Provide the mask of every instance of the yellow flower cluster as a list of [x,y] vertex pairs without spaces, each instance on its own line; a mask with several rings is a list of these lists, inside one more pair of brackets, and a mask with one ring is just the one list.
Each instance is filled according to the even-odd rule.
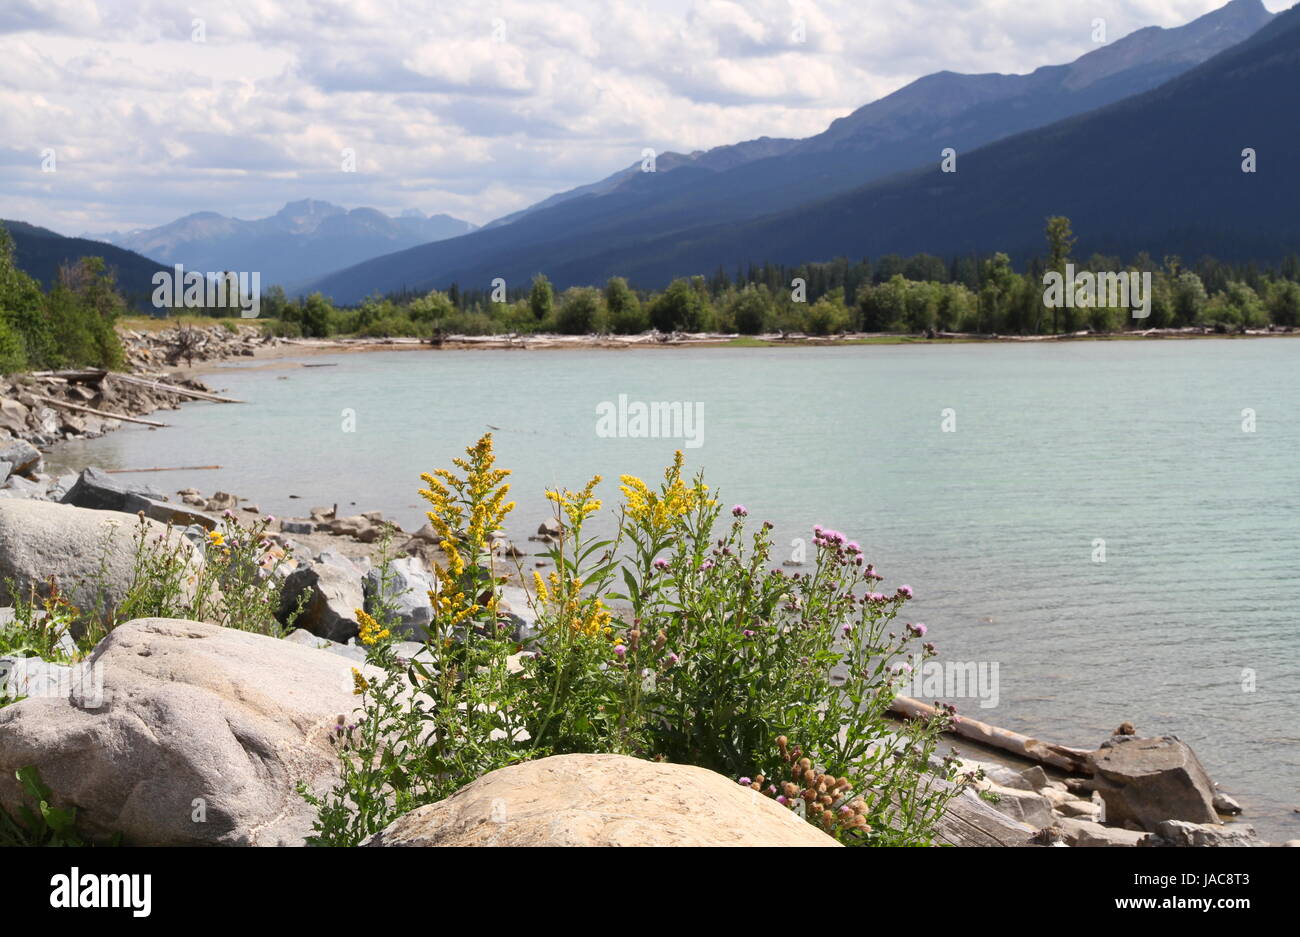
[[505,501],[510,485],[501,483],[511,472],[494,468],[495,458],[490,432],[467,450],[467,459],[455,458],[452,463],[464,473],[464,478],[442,468],[420,476],[429,487],[418,492],[433,507],[426,515],[440,541],[440,545],[447,558],[448,569],[434,564],[440,583],[439,592],[429,594],[436,610],[452,617],[452,625],[486,607],[495,611],[495,598],[484,607],[470,602],[457,585],[469,562],[474,562],[488,549],[491,536],[502,527],[505,516],[515,507],[514,501]]
[[580,528],[584,520],[601,509],[602,501],[592,497],[595,488],[602,480],[601,475],[595,475],[581,491],[575,492],[567,488],[547,491],[545,496],[560,508],[568,521],[568,526],[574,530]]
[[354,695],[360,695],[369,689],[370,684],[355,666],[352,670],[354,689],[353,691]]
[[539,572],[533,571],[534,589],[540,607],[554,616],[560,622],[567,623],[572,630],[588,636],[609,635],[613,633],[611,626],[613,617],[599,597],[583,598],[581,594],[582,580],[576,577],[569,577],[563,582],[556,571],[551,571],[544,580]]
[[684,457],[679,449],[675,454],[673,463],[665,472],[665,483],[659,492],[653,491],[639,478],[629,475],[622,475],[620,488],[626,499],[626,513],[633,521],[644,524],[658,531],[667,531],[678,518],[689,514],[702,505],[711,503],[706,497],[707,487],[701,483],[689,484],[682,480]]
[[372,646],[380,641],[389,637],[390,633],[389,629],[382,628],[376,620],[361,609],[355,609],[356,619],[360,626],[359,639],[363,645]]
[[497,600],[494,596],[485,607],[469,600],[458,584],[455,574],[435,564],[434,571],[439,580],[439,590],[427,592],[436,613],[449,619],[448,626],[454,626],[487,607],[495,614]]

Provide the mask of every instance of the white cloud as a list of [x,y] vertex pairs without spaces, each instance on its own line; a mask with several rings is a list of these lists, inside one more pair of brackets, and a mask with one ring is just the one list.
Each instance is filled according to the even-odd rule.
[[[1112,40],[1145,25],[1177,26],[1219,5],[1221,0],[901,0],[885,5],[846,0],[492,0],[477,4],[383,0],[198,0],[192,4],[145,0],[98,4],[83,0],[7,0],[0,10],[0,214],[74,233],[160,224],[193,210],[216,210],[248,218],[268,214],[290,199],[313,197],[391,211],[449,212],[480,223],[633,163],[643,149],[690,151],[762,136],[809,136],[832,120],[933,70],[1019,72],[1070,60],[1090,50],[1092,19],[1102,16]],[[40,151],[50,146],[59,154],[58,173],[40,173]],[[341,172],[341,150],[356,151],[358,172]],[[189,41],[199,18],[207,41]],[[1290,0],[1268,0],[1275,11]]]

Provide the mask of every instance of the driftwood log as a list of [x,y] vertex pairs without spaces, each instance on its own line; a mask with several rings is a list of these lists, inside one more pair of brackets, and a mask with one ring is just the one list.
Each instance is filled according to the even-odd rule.
[[[1003,729],[960,715],[949,731],[959,736],[1076,774],[1092,774],[1090,751],[1049,743],[1008,730]],[[906,718],[928,718],[935,715],[934,707],[910,698],[899,696],[891,704],[890,711]]]
[[150,380],[139,378],[134,376],[115,373],[111,375],[112,379],[120,382],[175,394],[180,396],[222,403],[242,403],[243,401],[206,392]]
[[38,394],[32,394],[31,396],[52,406],[89,414],[100,417],[145,425],[157,428],[162,428],[168,425],[163,423],[136,417],[99,410],[81,405],[74,404],[44,395]]

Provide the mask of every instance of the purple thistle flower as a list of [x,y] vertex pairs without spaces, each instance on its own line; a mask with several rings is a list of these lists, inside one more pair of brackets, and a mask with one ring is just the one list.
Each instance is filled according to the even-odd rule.
[[913,589],[908,585],[900,585],[897,590],[897,594],[910,599],[913,595]]
[[909,630],[917,637],[922,637],[927,633],[928,629],[926,625],[922,623],[908,624]]
[[734,517],[743,517],[747,516],[748,512],[745,506],[738,504],[733,507],[731,512]]
[[747,786],[752,783],[752,779],[748,777],[742,777],[738,779],[738,783],[743,786]]
[[619,644],[613,648],[615,655],[621,658],[626,654],[627,649],[625,645]]

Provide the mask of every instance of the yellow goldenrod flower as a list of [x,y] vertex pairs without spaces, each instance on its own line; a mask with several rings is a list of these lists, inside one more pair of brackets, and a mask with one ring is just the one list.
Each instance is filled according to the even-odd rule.
[[354,667],[352,671],[354,687],[353,691],[354,695],[361,695],[371,686],[358,669]]
[[382,628],[376,620],[361,609],[355,609],[356,619],[360,626],[359,640],[365,645],[372,646],[380,641],[389,637],[390,633],[389,629]]

